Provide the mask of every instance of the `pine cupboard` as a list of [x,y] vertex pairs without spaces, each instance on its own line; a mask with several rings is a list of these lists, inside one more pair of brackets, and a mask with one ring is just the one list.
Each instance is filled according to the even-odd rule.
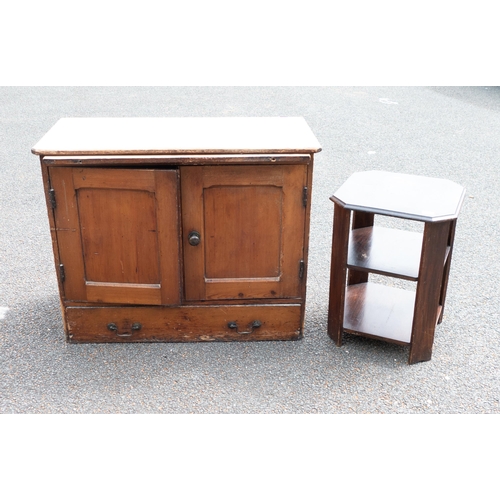
[[63,118],[33,147],[32,152],[40,157],[66,336],[72,342],[209,341],[220,340],[291,340],[301,338],[304,320],[313,156],[322,149],[303,118]]

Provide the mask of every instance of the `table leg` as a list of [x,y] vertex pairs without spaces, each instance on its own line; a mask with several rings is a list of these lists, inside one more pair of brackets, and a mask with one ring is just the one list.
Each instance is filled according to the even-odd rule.
[[443,278],[443,266],[450,233],[450,221],[425,223],[419,274],[417,285],[409,360],[409,364],[431,359],[435,328],[438,318],[438,310],[440,301]]
[[449,251],[448,257],[444,267],[443,273],[443,277],[441,291],[440,302],[441,308],[441,312],[438,319],[438,324],[442,322],[444,311],[449,274],[454,241],[455,231],[457,219],[451,221],[448,241]]
[[[373,226],[374,222],[374,214],[372,213],[356,211],[353,211],[352,230],[366,227]],[[362,271],[350,269],[348,272],[348,285],[351,285],[368,282],[369,273]]]
[[348,245],[350,226],[350,211],[335,203],[334,208],[333,233],[332,242],[331,267],[330,286],[328,321],[328,334],[336,343],[339,348],[342,344],[344,306],[346,286]]

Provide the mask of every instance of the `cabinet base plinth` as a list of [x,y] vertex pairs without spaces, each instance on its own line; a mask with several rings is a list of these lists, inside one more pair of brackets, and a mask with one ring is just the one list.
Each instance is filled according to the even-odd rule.
[[122,342],[175,342],[287,340],[297,340],[302,338],[302,304],[284,304],[278,305],[193,306],[162,307],[66,307],[65,312],[68,341],[74,343]]

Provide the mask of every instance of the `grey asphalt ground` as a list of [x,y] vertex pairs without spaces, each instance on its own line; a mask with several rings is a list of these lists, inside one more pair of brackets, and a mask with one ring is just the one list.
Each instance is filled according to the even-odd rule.
[[[125,87],[2,87],[0,93],[0,413],[257,413],[392,414],[455,413],[488,414],[499,413],[500,395],[499,259],[500,181],[500,88],[496,87]],[[69,345],[64,338],[48,224],[38,158],[29,150],[59,118],[75,116],[304,116],[324,149],[316,155],[312,200],[309,275],[304,339],[297,342]],[[468,191],[459,217],[444,320],[436,331],[432,361],[408,366],[408,348],[347,335],[343,347],[337,348],[326,334],[333,205],[328,198],[353,172],[374,169],[446,178],[463,185]]]

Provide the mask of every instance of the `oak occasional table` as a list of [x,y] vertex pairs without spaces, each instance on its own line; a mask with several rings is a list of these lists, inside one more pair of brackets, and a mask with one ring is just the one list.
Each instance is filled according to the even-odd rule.
[[[449,180],[380,171],[367,171],[353,174],[330,198],[334,203],[334,214],[328,323],[328,333],[338,346],[342,345],[343,332],[364,336],[410,346],[409,364],[431,359],[436,324],[442,322],[457,218],[466,192],[463,187]],[[374,214],[423,222],[423,233],[383,227],[374,225]],[[378,274],[417,282],[415,291],[369,282],[369,273]]]
[[304,319],[313,161],[313,155],[322,149],[303,118],[62,118],[31,150],[40,157],[66,336],[69,342],[115,342],[271,340],[292,340],[302,338]]

